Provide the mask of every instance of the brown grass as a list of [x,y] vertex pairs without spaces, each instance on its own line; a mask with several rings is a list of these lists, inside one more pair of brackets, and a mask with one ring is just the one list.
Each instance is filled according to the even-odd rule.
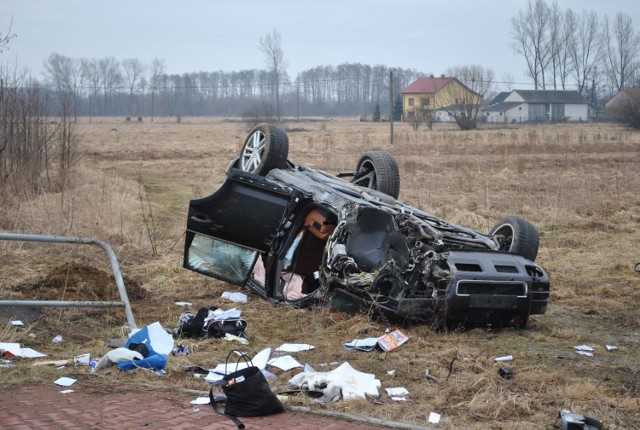
[[[552,302],[547,315],[533,318],[528,330],[473,330],[465,332],[437,333],[422,325],[404,329],[412,340],[389,354],[344,351],[341,343],[378,334],[387,326],[363,316],[349,316],[328,308],[301,310],[273,305],[251,294],[249,304],[239,306],[249,323],[250,353],[286,342],[310,342],[317,348],[298,355],[299,360],[314,365],[347,360],[358,370],[375,373],[384,387],[403,386],[411,392],[408,403],[394,403],[382,392],[383,405],[367,401],[340,402],[326,407],[336,410],[425,425],[429,410],[444,414],[440,428],[498,429],[549,428],[556,424],[559,409],[565,408],[604,420],[612,428],[640,428],[639,332],[640,277],[631,268],[640,258],[640,193],[640,135],[615,126],[592,124],[520,127],[462,132],[440,123],[433,131],[414,132],[408,124],[396,124],[395,145],[388,145],[388,125],[349,120],[326,119],[288,123],[291,160],[335,173],[352,170],[363,151],[388,149],[398,161],[401,171],[401,199],[436,215],[485,232],[503,215],[518,214],[530,219],[541,230],[541,247],[538,261],[552,276]],[[0,210],[0,227],[3,231],[96,237],[113,245],[125,274],[147,292],[146,298],[132,301],[139,325],[158,321],[170,329],[186,309],[173,305],[178,300],[192,301],[195,307],[214,305],[232,307],[220,299],[221,292],[238,288],[182,269],[182,242],[188,200],[212,193],[222,181],[227,162],[237,154],[248,128],[243,122],[217,119],[184,118],[179,125],[169,119],[138,123],[96,118],[81,125],[82,160],[73,177],[73,193],[42,195]],[[97,357],[107,351],[106,339],[119,336],[124,314],[117,310],[44,309],[42,318],[23,331],[7,327],[0,331],[0,341],[15,340],[49,354],[53,360],[88,352]],[[66,262],[110,271],[102,252],[64,245],[0,243],[0,296],[31,298],[21,286],[37,284]],[[87,387],[134,382],[204,390],[204,383],[180,372],[181,365],[216,366],[234,346],[222,340],[186,341],[193,351],[190,356],[170,358],[167,375],[160,378],[148,372],[90,374],[83,369],[69,369]],[[34,369],[24,362],[11,369],[3,369],[3,385],[50,382],[54,372]],[[515,361],[501,364],[517,372],[513,380],[500,379],[494,356],[513,354]],[[579,357],[572,348],[584,342],[597,348],[595,358]],[[278,373],[274,389],[288,388],[287,382],[294,372]],[[151,238],[142,213],[153,215],[156,235]],[[141,202],[140,186],[147,188],[150,206]],[[53,346],[50,339],[57,334],[65,336],[65,343]],[[292,398],[291,403],[316,406],[307,399]],[[605,343],[619,346],[616,352],[606,352]],[[427,368],[440,382],[424,377]],[[395,377],[385,372],[396,369]]]

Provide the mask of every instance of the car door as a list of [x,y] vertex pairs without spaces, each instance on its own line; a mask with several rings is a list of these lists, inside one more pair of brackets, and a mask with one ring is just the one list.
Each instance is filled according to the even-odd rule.
[[234,169],[230,169],[228,177],[220,188],[213,194],[204,198],[190,201],[187,223],[187,230],[183,264],[185,268],[242,286],[246,283],[260,253],[268,254],[286,215],[291,198],[291,189],[260,176]]

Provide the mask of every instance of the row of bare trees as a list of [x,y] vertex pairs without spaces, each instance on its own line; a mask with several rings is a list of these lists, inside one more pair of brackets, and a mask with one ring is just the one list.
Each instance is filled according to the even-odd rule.
[[[634,30],[631,17],[620,11],[611,21],[607,15],[599,16],[594,10],[577,12],[570,9],[562,10],[555,1],[550,5],[544,0],[528,0],[527,4],[511,21],[511,44],[514,51],[522,56],[526,63],[526,72],[533,81],[535,89],[567,89],[568,86],[575,87],[582,93],[607,89],[610,94],[615,94],[625,87],[640,84],[640,34]],[[595,89],[599,82],[605,82],[606,88]]]
[[[66,92],[54,102],[49,98],[50,91],[44,88],[28,74],[19,72],[16,67],[12,69],[3,65],[0,69],[0,206],[6,206],[17,200],[21,200],[42,192],[53,190],[63,191],[68,188],[73,165],[77,156],[73,92]],[[0,54],[8,48],[9,42],[17,36],[11,32],[12,24],[11,20],[7,32],[0,35]]]
[[73,101],[70,97],[53,100],[49,98],[49,92],[28,76],[6,68],[0,69],[0,204],[7,204],[16,199],[23,199],[42,192],[54,190],[63,191],[68,187],[71,173],[76,157],[76,139]]
[[203,115],[238,115],[270,105],[276,106],[276,115],[371,115],[376,104],[385,107],[389,105],[389,71],[393,71],[395,95],[420,75],[418,71],[350,63],[333,66],[320,66],[301,72],[294,81],[286,73],[286,64],[277,50],[275,35],[261,39],[272,61],[266,70],[219,71],[178,74],[167,74],[165,61],[155,58],[147,65],[136,59],[117,60],[112,57],[100,59],[75,59],[53,52],[45,61],[44,84],[56,94],[71,94],[79,115],[170,116]]

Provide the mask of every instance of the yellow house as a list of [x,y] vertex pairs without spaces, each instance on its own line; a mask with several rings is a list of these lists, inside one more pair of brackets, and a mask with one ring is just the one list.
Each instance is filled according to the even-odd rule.
[[435,112],[440,110],[451,109],[459,110],[461,106],[468,105],[479,105],[481,101],[481,96],[467,87],[454,77],[434,77],[433,76],[419,78],[401,91],[403,102],[403,118],[409,118],[416,112],[423,112],[428,111]]

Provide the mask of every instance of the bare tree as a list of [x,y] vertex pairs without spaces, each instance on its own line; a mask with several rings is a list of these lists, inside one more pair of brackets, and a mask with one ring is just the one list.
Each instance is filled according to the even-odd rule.
[[[129,103],[130,115],[134,116],[134,93],[140,89],[139,86],[147,67],[137,58],[124,59],[122,65],[124,72],[124,77],[126,82],[129,95]],[[135,115],[137,116],[137,105],[136,103]]]
[[568,31],[568,49],[571,62],[572,73],[574,77],[579,91],[583,93],[590,80],[593,80],[598,66],[602,59],[602,42],[600,22],[595,11],[588,12],[583,11],[581,15],[577,15],[569,10],[565,14]]
[[164,60],[157,58],[153,58],[151,62],[150,71],[151,103],[151,120],[153,123],[154,111],[154,104],[156,92],[159,87],[161,78],[166,72],[166,65]]
[[447,89],[448,94],[452,97],[453,105],[444,108],[447,112],[456,122],[461,129],[468,130],[477,128],[477,119],[482,102],[487,93],[491,91],[493,87],[495,79],[495,74],[493,70],[479,65],[466,65],[464,66],[456,66],[447,70],[448,75],[456,78],[462,85],[457,85],[453,83],[447,84],[451,87]]
[[13,22],[13,18],[12,16],[9,22],[8,29],[4,34],[0,31],[0,54],[4,52],[5,49],[8,49],[8,45],[11,39],[12,39],[18,36],[16,34],[11,32],[12,30]]
[[545,78],[545,72],[551,58],[551,45],[549,39],[548,31],[550,18],[549,6],[542,0],[528,0],[526,10],[520,10],[517,16],[513,17],[511,21],[512,49],[524,57],[527,64],[527,72],[534,82],[535,89],[541,88],[544,89],[546,85]]
[[286,76],[287,63],[284,59],[284,54],[282,48],[280,34],[274,29],[273,31],[260,39],[259,43],[259,47],[265,56],[265,59],[267,67],[270,71],[274,80],[276,101],[277,120],[281,121],[280,94],[280,86],[283,82]]
[[89,94],[88,98],[89,104],[89,112],[90,122],[94,111],[95,105],[98,99],[100,91],[100,75],[99,71],[98,60],[82,58],[80,61],[83,80],[89,84]]
[[568,43],[567,32],[565,26],[566,23],[565,16],[560,9],[557,3],[554,2],[549,10],[549,37],[550,49],[551,71],[554,89],[561,87],[564,91],[566,84],[566,79],[569,73],[569,66]]
[[628,81],[635,73],[640,64],[640,36],[634,31],[631,17],[624,13],[618,12],[612,25],[610,27],[608,18],[605,18],[604,33],[604,45],[606,50],[605,59],[605,69],[608,78],[617,91],[620,91],[626,86]]
[[102,87],[105,113],[112,113],[107,111],[107,107],[109,96],[113,94],[117,88],[122,84],[122,75],[119,61],[112,57],[108,57],[98,60],[98,70],[100,77],[100,82]]

